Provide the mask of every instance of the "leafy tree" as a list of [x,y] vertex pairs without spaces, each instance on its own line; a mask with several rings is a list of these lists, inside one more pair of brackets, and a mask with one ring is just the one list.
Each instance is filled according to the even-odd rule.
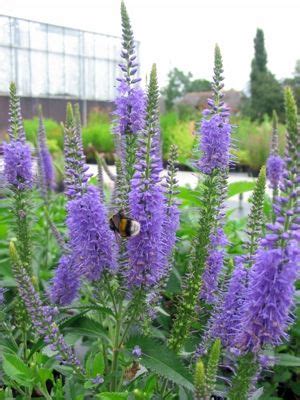
[[277,110],[279,116],[283,111],[283,92],[280,84],[272,73],[267,69],[267,55],[264,42],[264,34],[261,29],[257,29],[256,36],[254,40],[254,46],[255,52],[254,59],[252,60],[250,80],[250,92],[251,96],[250,101],[250,107],[249,112],[252,119],[262,119],[265,114],[272,115],[273,109]]
[[211,84],[208,80],[202,79],[196,79],[192,81],[191,81],[187,89],[187,92],[197,92],[210,91],[211,89]]
[[189,92],[193,92],[206,91],[210,90],[210,82],[204,79],[192,79],[193,75],[189,72],[185,73],[177,68],[174,68],[169,72],[168,77],[168,83],[166,87],[161,91],[165,96],[165,101],[167,110],[171,110],[173,108],[175,100],[181,97],[185,94]]
[[300,60],[297,60],[296,63],[293,75],[294,75],[294,78],[288,78],[284,80],[284,85],[287,85],[291,87],[294,93],[295,98],[298,108],[300,107]]

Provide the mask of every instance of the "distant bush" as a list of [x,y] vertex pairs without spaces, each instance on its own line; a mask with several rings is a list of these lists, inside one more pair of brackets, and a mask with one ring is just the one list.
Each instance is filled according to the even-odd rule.
[[178,146],[179,160],[180,163],[185,163],[191,158],[192,152],[195,142],[194,127],[195,125],[193,121],[184,121],[180,120],[178,114],[173,112],[172,112],[162,115],[160,121],[162,138],[163,158],[166,159],[168,158],[169,150],[172,143]]
[[114,138],[112,132],[111,123],[108,115],[106,114],[93,112],[89,115],[88,122],[87,126],[83,127],[82,132],[83,143],[85,152],[89,160],[93,160],[94,156],[93,152],[95,150],[102,153],[114,153]]
[[[236,127],[233,131],[233,135],[235,147],[234,153],[236,157],[236,163],[241,166],[251,168],[254,172],[259,171],[260,167],[264,164],[268,156],[272,129],[272,124],[269,118],[265,117],[263,122],[252,121],[248,118],[233,117],[232,122]],[[181,112],[170,112],[161,116],[160,120],[162,140],[162,151],[164,160],[168,159],[169,151],[171,144],[177,144],[179,151],[179,162],[183,164],[187,163],[191,156],[197,139],[194,134],[195,126],[195,120],[200,119],[197,114],[186,113],[182,109]],[[114,150],[114,139],[112,131],[111,120],[109,114],[94,112],[89,114],[87,125],[83,127],[82,132],[84,150],[89,161],[94,161],[94,150],[105,154],[107,159],[112,159]],[[60,153],[63,148],[63,134],[60,124],[51,119],[44,119],[48,143],[51,153]],[[27,137],[35,145],[38,126],[38,118],[23,121]],[[285,129],[284,125],[279,124],[279,131],[280,151],[283,152],[284,144],[284,136]]]
[[[241,165],[245,165],[249,167],[254,171],[258,171],[265,163],[269,153],[272,128],[272,123],[267,116],[262,123],[256,121],[254,122],[247,118],[241,118],[233,120],[233,122],[236,126],[233,133],[233,136],[235,140],[237,163]],[[285,129],[284,125],[279,124],[279,146],[281,154],[283,153],[284,145],[284,136]]]
[[[61,125],[57,122],[51,119],[44,119],[44,122],[48,143],[51,152],[55,152],[59,150],[59,149],[63,149],[63,134]],[[24,120],[24,128],[26,133],[27,139],[35,145],[36,143],[38,127],[38,118],[36,117],[29,120]]]

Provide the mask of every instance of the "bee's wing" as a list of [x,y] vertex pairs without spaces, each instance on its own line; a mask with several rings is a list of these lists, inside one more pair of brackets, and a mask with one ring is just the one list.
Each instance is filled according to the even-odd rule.
[[118,213],[114,215],[110,218],[110,226],[112,230],[119,230],[120,221],[121,219],[119,213]]

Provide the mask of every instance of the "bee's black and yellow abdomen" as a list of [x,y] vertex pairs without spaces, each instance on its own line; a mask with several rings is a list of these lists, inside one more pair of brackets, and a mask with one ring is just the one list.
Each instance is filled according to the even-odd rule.
[[140,224],[136,221],[132,219],[125,216],[124,215],[122,211],[119,211],[119,212],[111,217],[109,222],[110,226],[110,229],[114,231],[114,232],[118,232],[121,237],[127,238],[132,236],[136,236],[139,233],[140,229]]
[[121,218],[120,221],[119,228],[119,232],[121,236],[126,237],[130,235],[130,227],[129,220],[125,218]]

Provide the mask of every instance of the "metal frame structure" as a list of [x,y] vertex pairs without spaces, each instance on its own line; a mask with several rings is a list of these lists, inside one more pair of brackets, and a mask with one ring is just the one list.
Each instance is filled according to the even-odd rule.
[[[118,74],[118,65],[120,61],[121,41],[119,37],[80,30],[8,16],[0,15],[0,94],[8,94],[9,81],[16,81],[19,95],[28,97],[65,98],[76,98],[84,100],[92,100],[111,101],[115,96],[116,78]],[[140,44],[137,41],[137,52]]]

